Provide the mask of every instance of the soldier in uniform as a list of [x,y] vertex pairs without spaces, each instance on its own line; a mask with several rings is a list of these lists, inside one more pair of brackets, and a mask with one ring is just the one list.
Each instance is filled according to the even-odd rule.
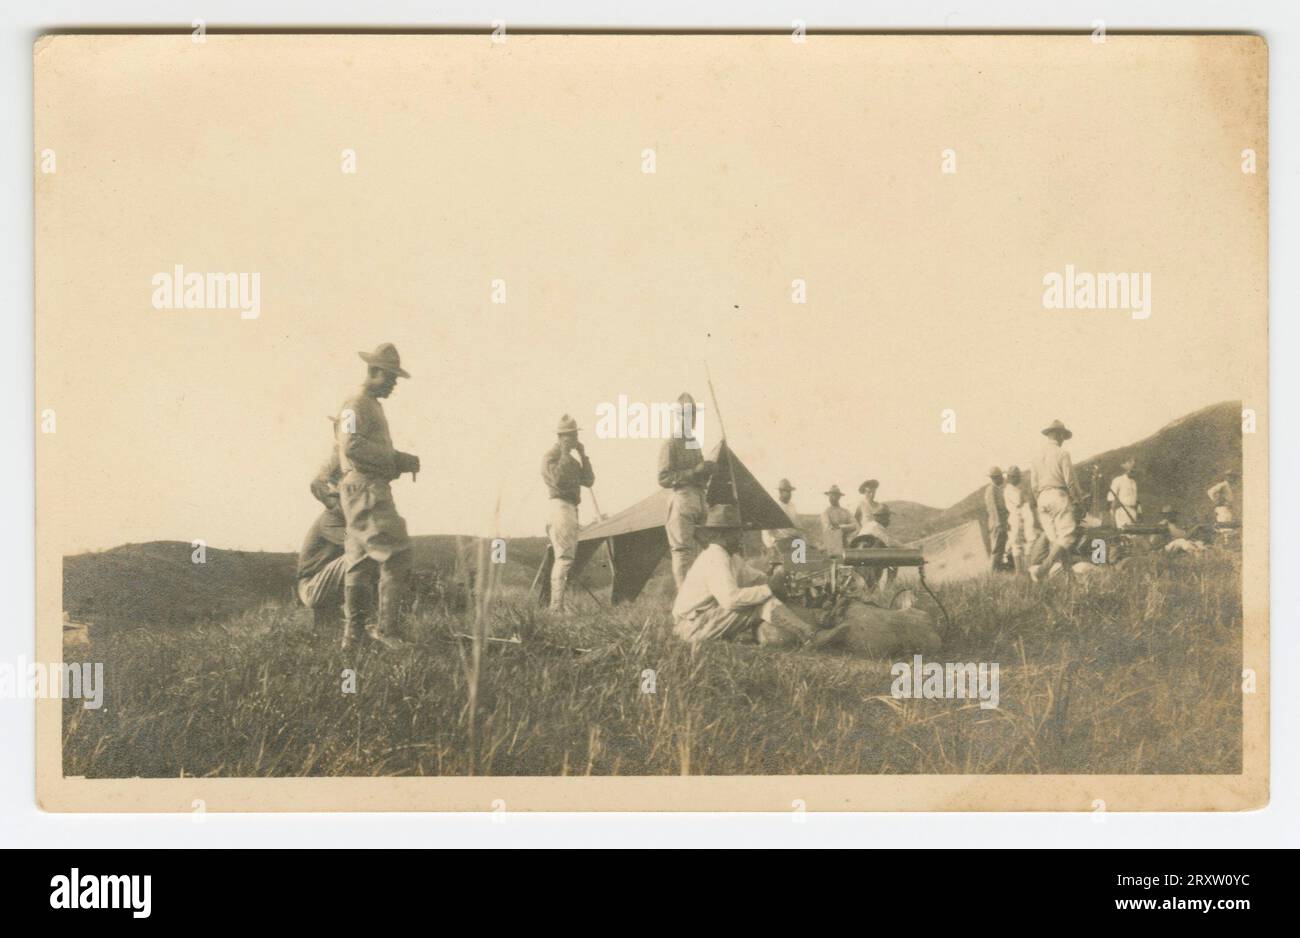
[[[405,644],[397,635],[400,601],[410,567],[410,544],[404,519],[397,512],[389,484],[405,472],[418,473],[420,458],[394,449],[381,401],[392,393],[398,379],[410,376],[401,366],[398,352],[391,343],[379,345],[373,353],[358,352],[368,367],[365,381],[359,391],[344,402],[338,418],[336,436],[340,468],[339,498],[346,525],[345,552],[343,649],[348,651],[360,638],[364,627],[370,638],[391,649]],[[376,579],[378,598],[377,621],[365,628],[366,613],[374,603]]]
[[550,509],[547,530],[554,554],[551,581],[550,610],[558,612],[563,611],[570,570],[575,560],[579,533],[579,506],[582,487],[594,485],[594,473],[584,447],[578,437],[579,428],[575,419],[564,413],[556,427],[557,441],[545,454],[542,466],[542,477],[548,491]]
[[337,488],[341,475],[338,460],[337,447],[332,446],[329,456],[309,485],[311,492],[324,508],[307,533],[300,550],[297,567],[297,594],[305,607],[312,610],[314,626],[332,626],[339,618],[346,566],[344,547],[346,528]]
[[[698,552],[695,528],[704,522],[706,515],[706,492],[714,464],[703,458],[698,441],[690,432],[684,432],[665,441],[660,451],[657,478],[660,486],[672,490],[665,527],[670,548],[672,572],[676,586],[679,590]],[[696,403],[690,394],[683,392],[677,400],[682,412],[682,428],[692,428],[695,424]]]

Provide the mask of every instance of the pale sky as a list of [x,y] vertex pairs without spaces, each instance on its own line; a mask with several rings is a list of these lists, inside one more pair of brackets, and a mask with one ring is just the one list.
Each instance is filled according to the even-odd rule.
[[[240,549],[294,550],[318,509],[306,488],[330,441],[327,419],[364,377],[357,351],[394,341],[411,375],[385,404],[396,446],[422,456],[420,479],[395,482],[396,501],[412,533],[541,535],[547,510],[539,463],[563,411],[583,424],[601,508],[611,514],[653,491],[659,441],[595,439],[596,406],[608,400],[669,401],[688,388],[708,407],[704,361],[712,372],[730,443],[763,483],[792,478],[801,510],[818,511],[832,481],[851,494],[868,475],[882,480],[881,496],[945,507],[982,483],[989,463],[1027,462],[1054,417],[1072,426],[1076,459],[1139,439],[1185,413],[1217,401],[1247,398],[1246,376],[1258,377],[1266,271],[1263,117],[1248,79],[1264,55],[1254,39],[996,38],[811,37],[801,46],[784,37],[518,37],[494,47],[485,37],[207,37],[59,37],[37,53],[37,147],[56,150],[58,173],[37,176],[37,408],[57,411],[57,433],[37,440],[54,478],[75,480],[45,512],[61,521],[63,553],[166,538]],[[178,263],[192,271],[260,272],[262,314],[152,308],[150,277]],[[1066,268],[1152,274],[1152,316],[1137,321],[1125,310],[1044,310],[1042,279]],[[1259,149],[1259,175],[1242,174],[1240,150]],[[356,150],[357,173],[340,172],[341,150]],[[807,303],[791,303],[793,279],[807,282]],[[944,409],[956,411],[957,433],[940,432]],[[507,303],[490,302],[495,278],[505,280]],[[642,150],[655,149],[655,174],[642,173]],[[940,172],[946,148],[956,151],[956,173]]]

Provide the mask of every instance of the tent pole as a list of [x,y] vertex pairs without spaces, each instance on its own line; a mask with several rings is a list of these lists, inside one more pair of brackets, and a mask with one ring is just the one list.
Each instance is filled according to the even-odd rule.
[[[704,362],[706,378],[713,407],[718,420],[722,444],[726,445],[726,433],[720,409],[718,405],[716,395],[707,361]],[[733,500],[739,514],[740,508],[738,493],[738,488],[735,476],[735,472],[729,447],[726,447],[728,470],[730,475]]]
[[604,516],[600,509],[600,507],[594,490],[594,486],[589,486],[588,491],[592,500],[594,510],[596,511],[597,520],[604,520]]
[[721,439],[725,441],[726,437],[725,427],[720,409],[718,405],[716,395],[707,361],[705,361],[704,365],[706,373],[706,379],[710,393],[711,401],[718,419]]
[[540,585],[542,581],[543,572],[546,568],[546,561],[552,552],[552,547],[548,544],[544,552],[543,557],[529,591],[530,596],[536,595],[540,601],[542,600]]

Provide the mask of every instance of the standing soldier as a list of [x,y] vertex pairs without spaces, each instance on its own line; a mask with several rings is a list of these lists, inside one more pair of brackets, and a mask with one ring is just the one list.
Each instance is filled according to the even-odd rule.
[[1136,463],[1133,458],[1128,458],[1122,463],[1123,473],[1113,479],[1109,489],[1107,499],[1112,511],[1115,528],[1122,529],[1137,522],[1140,509],[1135,471]]
[[579,428],[575,419],[564,413],[556,426],[557,442],[545,454],[542,466],[542,477],[547,487],[550,502],[549,519],[547,530],[554,556],[551,578],[550,610],[558,612],[563,611],[570,571],[575,559],[578,541],[581,487],[594,485],[594,473],[583,444],[578,439]]
[[372,639],[392,649],[404,644],[396,634],[401,596],[410,567],[410,544],[404,519],[397,513],[389,484],[405,472],[419,473],[419,457],[394,450],[381,400],[391,395],[398,378],[410,378],[400,366],[400,357],[392,343],[378,345],[373,353],[358,352],[369,368],[362,388],[344,403],[338,419],[336,435],[340,467],[343,474],[339,486],[340,505],[346,522],[343,650],[349,650],[361,636],[367,612],[373,603],[377,567],[378,589],[377,622],[365,629]]
[[1224,478],[1209,489],[1207,494],[1214,507],[1214,519],[1216,524],[1232,524],[1235,520],[1236,489],[1239,476],[1235,469],[1229,469],[1224,474]]
[[1047,438],[1033,468],[1033,488],[1037,502],[1039,521],[1051,546],[1042,566],[1031,564],[1029,570],[1032,579],[1037,581],[1041,572],[1051,573],[1056,562],[1060,561],[1068,575],[1071,569],[1070,553],[1074,545],[1077,522],[1075,514],[1076,508],[1083,500],[1083,493],[1074,472],[1070,455],[1062,445],[1074,435],[1060,420],[1055,420],[1040,432]]
[[695,532],[696,527],[704,522],[706,515],[706,491],[714,464],[703,458],[698,439],[691,430],[695,425],[696,404],[692,396],[684,391],[676,401],[682,410],[682,433],[665,441],[660,452],[658,464],[658,482],[660,486],[672,490],[665,527],[671,553],[672,571],[676,587],[680,588],[695,558],[698,548]]
[[1239,475],[1235,469],[1228,469],[1224,474],[1224,478],[1208,490],[1207,494],[1214,507],[1214,519],[1219,542],[1226,545],[1234,545],[1236,541],[1236,506]]
[[828,507],[822,511],[820,518],[823,538],[823,548],[829,556],[842,556],[846,540],[859,527],[853,515],[839,504],[844,493],[834,484],[824,493],[828,498]]
[[782,478],[778,485],[779,504],[789,520],[789,526],[781,529],[762,530],[761,539],[769,554],[769,560],[775,563],[788,564],[794,539],[802,537],[797,510],[792,500],[794,488],[788,479]]
[[1006,483],[1003,489],[1003,499],[1007,510],[1008,526],[1008,541],[1013,563],[1017,572],[1022,573],[1026,571],[1026,547],[1034,541],[1036,527],[1033,510],[1032,495],[1026,492],[1024,479],[1018,466],[1013,465],[1006,472]]
[[880,506],[876,500],[879,484],[877,479],[868,479],[859,486],[859,493],[863,495],[863,499],[855,509],[854,516],[860,527],[866,527],[871,524]]
[[1004,496],[1004,476],[999,466],[992,466],[988,473],[990,483],[984,492],[984,502],[989,536],[990,554],[990,571],[995,572],[1004,567],[1008,532],[1008,511]]

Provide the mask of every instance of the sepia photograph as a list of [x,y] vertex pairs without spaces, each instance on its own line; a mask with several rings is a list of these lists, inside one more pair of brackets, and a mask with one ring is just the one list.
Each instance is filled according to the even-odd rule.
[[493,29],[469,33],[211,32],[199,20],[190,31],[43,34],[33,44],[36,663],[6,667],[11,688],[36,700],[37,798],[45,811],[1246,811],[1267,806],[1269,791],[1269,48],[1261,36],[1220,33],[939,34],[560,32]]

